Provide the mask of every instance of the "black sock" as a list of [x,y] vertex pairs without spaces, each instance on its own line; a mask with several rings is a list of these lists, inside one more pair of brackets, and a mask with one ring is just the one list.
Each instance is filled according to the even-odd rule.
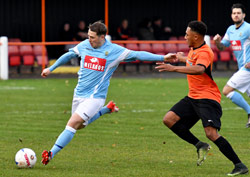
[[235,164],[240,163],[241,163],[241,162],[237,155],[234,151],[232,147],[226,139],[225,139],[221,136],[216,140],[214,142],[222,153],[231,161]]
[[196,145],[199,141],[190,131],[186,126],[179,121],[173,125],[170,129],[177,135],[184,140],[191,144]]

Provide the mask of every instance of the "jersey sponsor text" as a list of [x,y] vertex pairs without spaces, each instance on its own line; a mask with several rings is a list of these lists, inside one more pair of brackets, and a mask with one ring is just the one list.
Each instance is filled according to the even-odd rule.
[[241,41],[239,40],[234,40],[230,41],[232,46],[232,50],[235,51],[240,51],[242,49],[241,45]]
[[84,64],[84,68],[85,68],[89,69],[103,72],[105,68],[106,60],[106,59],[99,58],[86,55],[85,58]]

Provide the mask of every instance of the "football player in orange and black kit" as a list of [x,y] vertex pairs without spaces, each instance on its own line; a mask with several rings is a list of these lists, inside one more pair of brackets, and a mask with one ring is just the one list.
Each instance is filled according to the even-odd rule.
[[187,74],[187,78],[189,87],[189,91],[188,96],[185,97],[172,107],[165,115],[163,121],[165,125],[181,138],[189,143],[194,145],[197,149],[198,157],[197,166],[201,165],[205,159],[210,147],[209,143],[202,142],[190,132],[190,129],[201,119],[207,138],[217,145],[219,149],[235,166],[232,172],[227,175],[232,176],[248,173],[248,169],[241,161],[227,140],[217,132],[220,130],[221,124],[220,118],[222,115],[222,110],[220,104],[221,98],[221,94],[211,74],[214,54],[209,46],[205,43],[204,38],[208,27],[203,22],[197,21],[191,21],[187,26],[185,38],[190,48],[187,58],[181,52],[177,53],[175,57],[181,62],[185,62],[187,66],[175,66],[170,64],[158,63],[157,69],[161,72],[163,71],[176,72]]

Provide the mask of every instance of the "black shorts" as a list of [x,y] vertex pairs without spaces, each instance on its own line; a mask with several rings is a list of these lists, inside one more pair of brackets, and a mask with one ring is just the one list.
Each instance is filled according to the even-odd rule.
[[222,111],[221,107],[219,103],[213,100],[209,99],[193,99],[187,96],[181,100],[170,109],[170,111],[172,111],[178,115],[181,119],[180,121],[182,121],[189,129],[199,121],[197,120],[201,119],[202,121],[203,127],[206,127],[211,126],[219,130],[220,130],[221,124],[221,123],[220,119],[222,115]]

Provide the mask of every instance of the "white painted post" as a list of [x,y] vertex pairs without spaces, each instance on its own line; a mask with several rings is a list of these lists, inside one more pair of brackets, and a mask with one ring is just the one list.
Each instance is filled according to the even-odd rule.
[[1,45],[0,48],[0,79],[4,80],[8,80],[9,75],[8,58],[8,38],[4,36],[2,37],[0,37],[0,41]]

